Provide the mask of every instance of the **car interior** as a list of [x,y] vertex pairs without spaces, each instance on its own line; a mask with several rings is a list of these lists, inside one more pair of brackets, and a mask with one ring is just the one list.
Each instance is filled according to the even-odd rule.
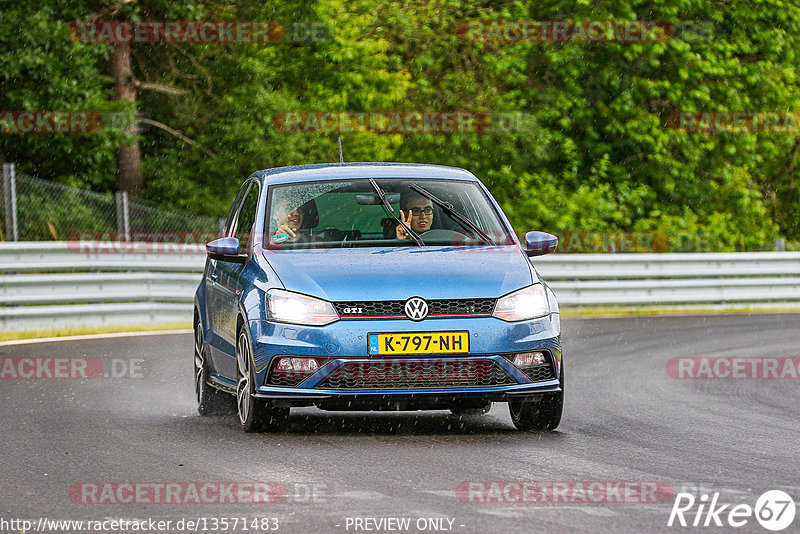
[[[370,242],[381,243],[390,240],[399,244],[396,234],[397,221],[388,215],[381,201],[368,184],[361,181],[349,183],[339,188],[325,192],[305,202],[302,206],[304,216],[300,231],[305,237],[302,243],[286,243],[272,246],[283,248],[303,247],[310,243],[327,246],[342,247],[365,245]],[[459,222],[450,217],[439,206],[434,205],[433,223],[427,233],[442,229],[445,233],[435,232],[437,242],[454,240],[461,242],[461,236],[468,234]],[[450,188],[437,188],[435,184],[424,184],[427,190],[442,199],[452,203],[455,210],[483,226],[470,198],[466,193],[455,192]],[[386,190],[386,197],[399,218],[400,192],[408,187],[408,183],[388,182],[380,183]],[[280,224],[272,217],[270,234]],[[409,245],[414,245],[413,240],[404,240]]]

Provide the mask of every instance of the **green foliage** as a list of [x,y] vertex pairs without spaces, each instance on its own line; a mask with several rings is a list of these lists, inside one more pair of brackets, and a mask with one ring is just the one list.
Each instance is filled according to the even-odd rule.
[[[762,247],[778,236],[800,241],[800,194],[797,187],[800,134],[762,133],[702,134],[670,130],[667,120],[677,110],[714,111],[798,110],[800,92],[797,82],[800,6],[782,1],[658,0],[484,2],[479,10],[456,0],[405,3],[332,0],[314,2],[143,0],[121,5],[114,17],[135,20],[243,20],[321,23],[330,37],[314,42],[265,44],[134,44],[134,71],[138,80],[185,90],[182,94],[140,90],[137,113],[185,135],[193,144],[154,126],[145,125],[140,137],[146,181],[145,198],[207,215],[224,216],[237,186],[256,168],[337,160],[336,134],[287,134],[274,129],[272,117],[282,111],[321,110],[377,111],[381,110],[474,111],[519,113],[524,119],[508,132],[448,134],[343,134],[345,160],[428,162],[465,167],[485,181],[517,229],[661,231],[671,235],[693,233],[702,237],[697,249],[730,250]],[[70,41],[67,23],[87,19],[117,3],[46,0],[37,3],[3,0],[0,12],[0,109],[78,109],[115,110],[106,69],[109,46]],[[114,187],[114,147],[121,133],[111,128],[93,135],[49,136],[1,135],[0,156],[41,177],[110,192]],[[473,42],[459,34],[459,25],[472,19],[553,20],[665,20],[680,30],[682,22],[707,22],[714,35],[686,33],[654,42]]]
[[[107,56],[107,46],[79,43],[70,39],[68,22],[81,19],[82,13],[57,0],[44,0],[33,2],[15,2],[3,0],[0,6],[0,111],[97,111],[105,114],[117,109],[110,101],[109,79],[102,66]],[[114,187],[114,144],[119,134],[110,129],[104,129],[97,133],[72,135],[40,134],[0,134],[0,160],[17,162],[19,170],[44,177],[102,190]]]

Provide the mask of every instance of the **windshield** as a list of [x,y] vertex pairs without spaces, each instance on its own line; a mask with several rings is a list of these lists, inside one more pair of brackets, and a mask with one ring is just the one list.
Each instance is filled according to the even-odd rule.
[[[384,204],[369,179],[340,180],[296,183],[270,187],[264,245],[272,249],[312,248],[367,246],[417,246],[416,235],[424,245],[479,246],[513,244],[513,240],[505,228],[485,193],[475,182],[404,178],[400,179],[374,179],[394,213],[392,213]],[[444,202],[452,205],[452,209],[432,200],[419,192],[420,188]]]

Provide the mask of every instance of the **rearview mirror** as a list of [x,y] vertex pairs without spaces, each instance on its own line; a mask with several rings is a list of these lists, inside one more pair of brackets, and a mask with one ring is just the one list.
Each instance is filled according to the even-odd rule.
[[549,233],[538,231],[530,231],[525,234],[525,253],[529,256],[538,256],[548,254],[553,252],[556,250],[558,243],[558,237]]
[[[381,205],[382,203],[380,199],[377,195],[373,193],[367,194],[360,194],[356,195],[356,202],[360,205]],[[387,201],[391,204],[395,204],[399,202],[400,198],[400,193],[386,193],[386,197]]]
[[239,240],[234,237],[225,237],[210,242],[206,244],[206,248],[207,254],[211,259],[229,262],[244,263],[248,257],[246,254],[239,254]]

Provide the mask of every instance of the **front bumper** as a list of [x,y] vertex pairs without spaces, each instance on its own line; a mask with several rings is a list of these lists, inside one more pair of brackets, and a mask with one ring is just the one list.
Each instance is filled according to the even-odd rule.
[[515,397],[546,393],[555,393],[561,391],[558,379],[534,384],[525,384],[495,387],[454,389],[453,388],[400,390],[332,390],[285,388],[264,386],[257,389],[255,396],[262,399],[276,400],[321,401],[337,398],[359,399],[364,398],[379,398],[383,400],[404,399],[457,400],[473,400],[480,399],[488,401],[505,402]]
[[[481,387],[477,386],[465,387],[438,387],[391,389],[326,389],[318,386],[345,364],[365,364],[374,362],[374,359],[364,358],[355,359],[351,358],[333,360],[317,372],[304,380],[297,387],[281,387],[266,385],[256,388],[255,397],[267,399],[291,399],[320,400],[343,397],[380,397],[384,398],[449,397],[456,399],[482,398],[501,401],[513,396],[560,391],[558,378],[545,381],[533,382],[506,359],[500,356],[483,356],[485,357],[425,358],[436,363],[489,360],[495,363],[518,383],[509,385]],[[401,359],[381,359],[381,363],[391,364]]]
[[[404,320],[345,320],[323,327],[301,327],[261,321],[251,321],[250,326],[256,377],[255,397],[297,405],[310,404],[338,399],[346,401],[370,400],[437,401],[506,401],[514,397],[561,391],[560,382],[561,371],[560,320],[558,313],[538,319],[514,323],[507,323],[496,318],[436,319],[417,323]],[[410,356],[386,358],[368,355],[366,336],[375,332],[454,331],[467,329],[470,333],[470,353],[465,355],[421,356],[412,359],[441,363],[448,362],[490,361],[511,377],[510,383],[501,385],[458,387],[432,387],[335,389],[325,388],[326,379],[345,365],[409,360]],[[287,355],[327,358],[327,364],[295,386],[289,387],[267,384],[268,372],[274,358]],[[502,355],[533,350],[545,350],[551,355],[554,371],[554,379],[533,381]]]

